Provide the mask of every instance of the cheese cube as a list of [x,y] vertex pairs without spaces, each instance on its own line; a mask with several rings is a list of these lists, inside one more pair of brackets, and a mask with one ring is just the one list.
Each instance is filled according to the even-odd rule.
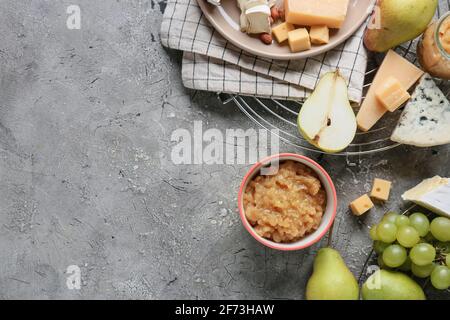
[[326,26],[312,26],[310,29],[310,35],[311,43],[314,44],[318,45],[327,44],[329,41],[329,28]]
[[284,22],[272,28],[272,33],[278,43],[281,43],[288,39],[288,32],[295,30],[295,28],[293,25],[286,22]]
[[399,108],[402,104],[409,100],[411,96],[397,79],[391,76],[387,79],[385,83],[380,86],[375,93],[377,99],[388,111],[393,112]]
[[350,207],[354,215],[359,216],[360,216],[370,210],[370,209],[374,207],[373,203],[367,194],[366,194],[350,203]]
[[295,30],[288,32],[288,40],[290,48],[292,52],[298,52],[307,50],[311,48],[311,44],[308,32],[306,28],[300,28]]
[[285,14],[285,20],[289,23],[302,26],[326,25],[330,28],[340,28],[345,20],[348,8],[349,0],[284,0]]
[[390,192],[392,182],[385,180],[376,178],[374,181],[372,189],[370,196],[373,198],[384,201],[388,201]]
[[387,111],[385,107],[380,103],[376,97],[375,93],[383,84],[387,79],[387,78],[391,76],[397,79],[405,90],[407,90],[413,86],[424,73],[423,71],[392,50],[389,50],[373,81],[357,115],[357,119],[358,127],[363,131],[368,131],[376,124]]

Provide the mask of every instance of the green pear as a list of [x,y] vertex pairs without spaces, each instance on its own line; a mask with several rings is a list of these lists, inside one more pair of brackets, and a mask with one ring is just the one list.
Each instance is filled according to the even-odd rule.
[[325,152],[335,153],[343,150],[351,143],[355,136],[357,128],[356,118],[348,98],[348,88],[345,80],[338,71],[327,73],[323,75],[313,92],[303,105],[299,113],[297,123],[300,134],[309,142]]
[[426,298],[422,289],[416,282],[406,275],[400,272],[397,272],[385,270],[378,270],[367,279],[362,288],[362,298],[365,300],[425,300]]
[[372,51],[379,52],[384,52],[407,41],[414,39],[424,32],[428,26],[434,15],[438,4],[438,0],[378,0],[372,19],[365,33],[364,42],[367,48]]
[[307,284],[306,291],[306,296],[307,300],[359,300],[359,286],[354,276],[348,268],[337,250],[329,248],[322,248],[318,252],[314,262],[313,273]]

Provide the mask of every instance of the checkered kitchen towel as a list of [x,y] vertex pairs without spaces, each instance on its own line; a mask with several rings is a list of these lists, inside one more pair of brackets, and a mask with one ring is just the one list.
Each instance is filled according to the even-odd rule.
[[339,69],[349,82],[349,95],[351,100],[360,102],[361,98],[367,62],[367,54],[362,43],[363,26],[343,44],[336,48],[321,55],[301,60],[281,61],[255,56],[243,51],[227,41],[210,25],[197,4],[196,0],[168,0],[162,23],[160,35],[162,44],[167,47],[184,51],[182,66],[182,79],[185,86],[192,89],[242,94],[283,99],[300,99],[306,97],[315,86],[321,75],[331,70]]

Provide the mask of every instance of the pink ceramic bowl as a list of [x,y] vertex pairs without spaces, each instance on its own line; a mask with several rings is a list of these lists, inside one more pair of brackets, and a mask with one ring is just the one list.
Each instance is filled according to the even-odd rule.
[[[337,207],[337,197],[335,187],[329,175],[318,163],[307,157],[296,154],[284,153],[271,156],[266,158],[252,166],[243,179],[239,189],[238,200],[238,206],[242,222],[247,231],[258,241],[268,247],[274,249],[286,251],[298,250],[303,249],[312,245],[321,239],[325,235],[332,225],[336,215]],[[277,160],[282,161],[291,160],[299,162],[309,167],[315,171],[322,183],[327,195],[327,205],[319,227],[316,231],[295,242],[289,243],[278,243],[262,237],[258,235],[246,218],[243,205],[243,194],[248,184],[254,177],[258,175],[262,167],[264,167]]]

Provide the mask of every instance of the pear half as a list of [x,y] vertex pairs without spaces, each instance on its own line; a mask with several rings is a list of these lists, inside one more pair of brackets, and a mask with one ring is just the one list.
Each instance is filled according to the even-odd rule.
[[327,73],[322,76],[318,84],[313,92],[303,105],[298,116],[298,128],[301,135],[309,142],[318,148],[329,153],[335,153],[343,150],[353,141],[357,128],[357,124],[355,115],[348,98],[348,89],[345,79],[341,76],[338,71]]

